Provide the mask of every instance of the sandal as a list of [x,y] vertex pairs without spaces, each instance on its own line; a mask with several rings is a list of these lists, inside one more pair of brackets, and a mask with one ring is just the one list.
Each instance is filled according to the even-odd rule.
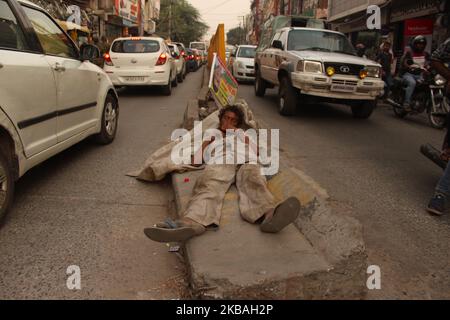
[[260,228],[262,232],[271,233],[277,233],[284,229],[285,227],[294,222],[297,218],[299,214],[300,208],[300,203],[298,199],[294,197],[291,197],[277,206],[275,210],[272,218],[268,220],[264,220],[261,225]]

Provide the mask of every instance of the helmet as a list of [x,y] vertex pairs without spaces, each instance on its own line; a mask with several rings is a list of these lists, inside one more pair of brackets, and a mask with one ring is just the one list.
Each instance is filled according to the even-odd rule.
[[[425,48],[427,44],[427,41],[425,37],[421,35],[414,37],[411,43],[411,46],[413,50],[417,52],[418,51],[423,51]],[[420,44],[423,44],[423,49],[418,49],[418,47],[416,47]]]

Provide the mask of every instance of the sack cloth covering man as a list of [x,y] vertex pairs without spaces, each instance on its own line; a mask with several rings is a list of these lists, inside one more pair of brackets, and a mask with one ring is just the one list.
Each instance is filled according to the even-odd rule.
[[[207,164],[202,174],[195,184],[194,194],[180,220],[174,222],[170,221],[159,223],[152,227],[143,230],[147,237],[158,242],[183,242],[206,232],[208,227],[219,227],[223,202],[226,193],[234,182],[239,194],[239,207],[242,218],[252,224],[260,224],[261,232],[277,233],[296,220],[300,209],[300,201],[294,197],[288,199],[277,206],[273,196],[267,187],[267,182],[265,176],[261,172],[259,165],[246,163],[241,165],[229,164]],[[242,110],[236,106],[227,106],[219,112],[219,129],[222,135],[242,128],[244,117]],[[214,142],[214,138],[209,141],[205,141],[199,151],[203,157],[203,161],[207,161],[205,157],[205,150]],[[248,137],[244,137],[245,143],[251,148],[255,147]],[[219,155],[234,158],[234,155],[230,155],[229,148]]]

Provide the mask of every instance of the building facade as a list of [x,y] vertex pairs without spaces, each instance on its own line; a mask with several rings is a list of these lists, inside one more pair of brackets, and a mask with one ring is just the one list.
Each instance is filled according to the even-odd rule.
[[[91,37],[100,39],[105,37],[110,41],[121,36],[150,34],[155,32],[155,24],[154,20],[159,18],[160,4],[160,0],[30,0],[48,11],[51,15],[62,23],[70,22],[70,27],[83,31]],[[74,33],[74,36],[79,44],[88,40],[87,36],[79,34],[76,38]]]
[[280,15],[299,15],[308,16],[320,19],[327,19],[328,11],[328,0],[253,0],[251,4],[252,26],[252,30],[250,30],[248,39],[250,43],[257,44],[259,41],[263,24],[273,17]]
[[[449,36],[449,18],[450,0],[418,0],[414,1],[408,0],[329,0],[329,20],[333,29],[347,34],[354,44],[362,43],[366,46],[368,58],[374,58],[381,42],[387,39],[393,44],[393,50],[394,54],[397,58],[401,56],[413,37],[420,34],[426,37],[428,41],[427,51],[431,52]],[[368,16],[367,9],[369,5],[375,5],[379,6],[381,15],[381,29],[368,30],[367,23]]]

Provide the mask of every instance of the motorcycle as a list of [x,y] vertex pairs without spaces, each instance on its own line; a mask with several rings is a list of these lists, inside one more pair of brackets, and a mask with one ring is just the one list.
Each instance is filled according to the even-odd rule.
[[[394,82],[387,101],[393,108],[395,115],[400,118],[404,118],[408,115],[420,114],[426,111],[428,115],[429,124],[434,128],[441,129],[446,126],[446,117],[450,110],[449,102],[448,101],[444,94],[446,85],[446,80],[441,76],[432,72],[423,72],[423,77],[418,81],[411,100],[411,111],[407,111],[403,108],[403,104],[405,95],[406,84],[402,78],[398,77],[394,78]],[[411,72],[419,73],[423,71],[420,67],[415,68],[413,67]]]

